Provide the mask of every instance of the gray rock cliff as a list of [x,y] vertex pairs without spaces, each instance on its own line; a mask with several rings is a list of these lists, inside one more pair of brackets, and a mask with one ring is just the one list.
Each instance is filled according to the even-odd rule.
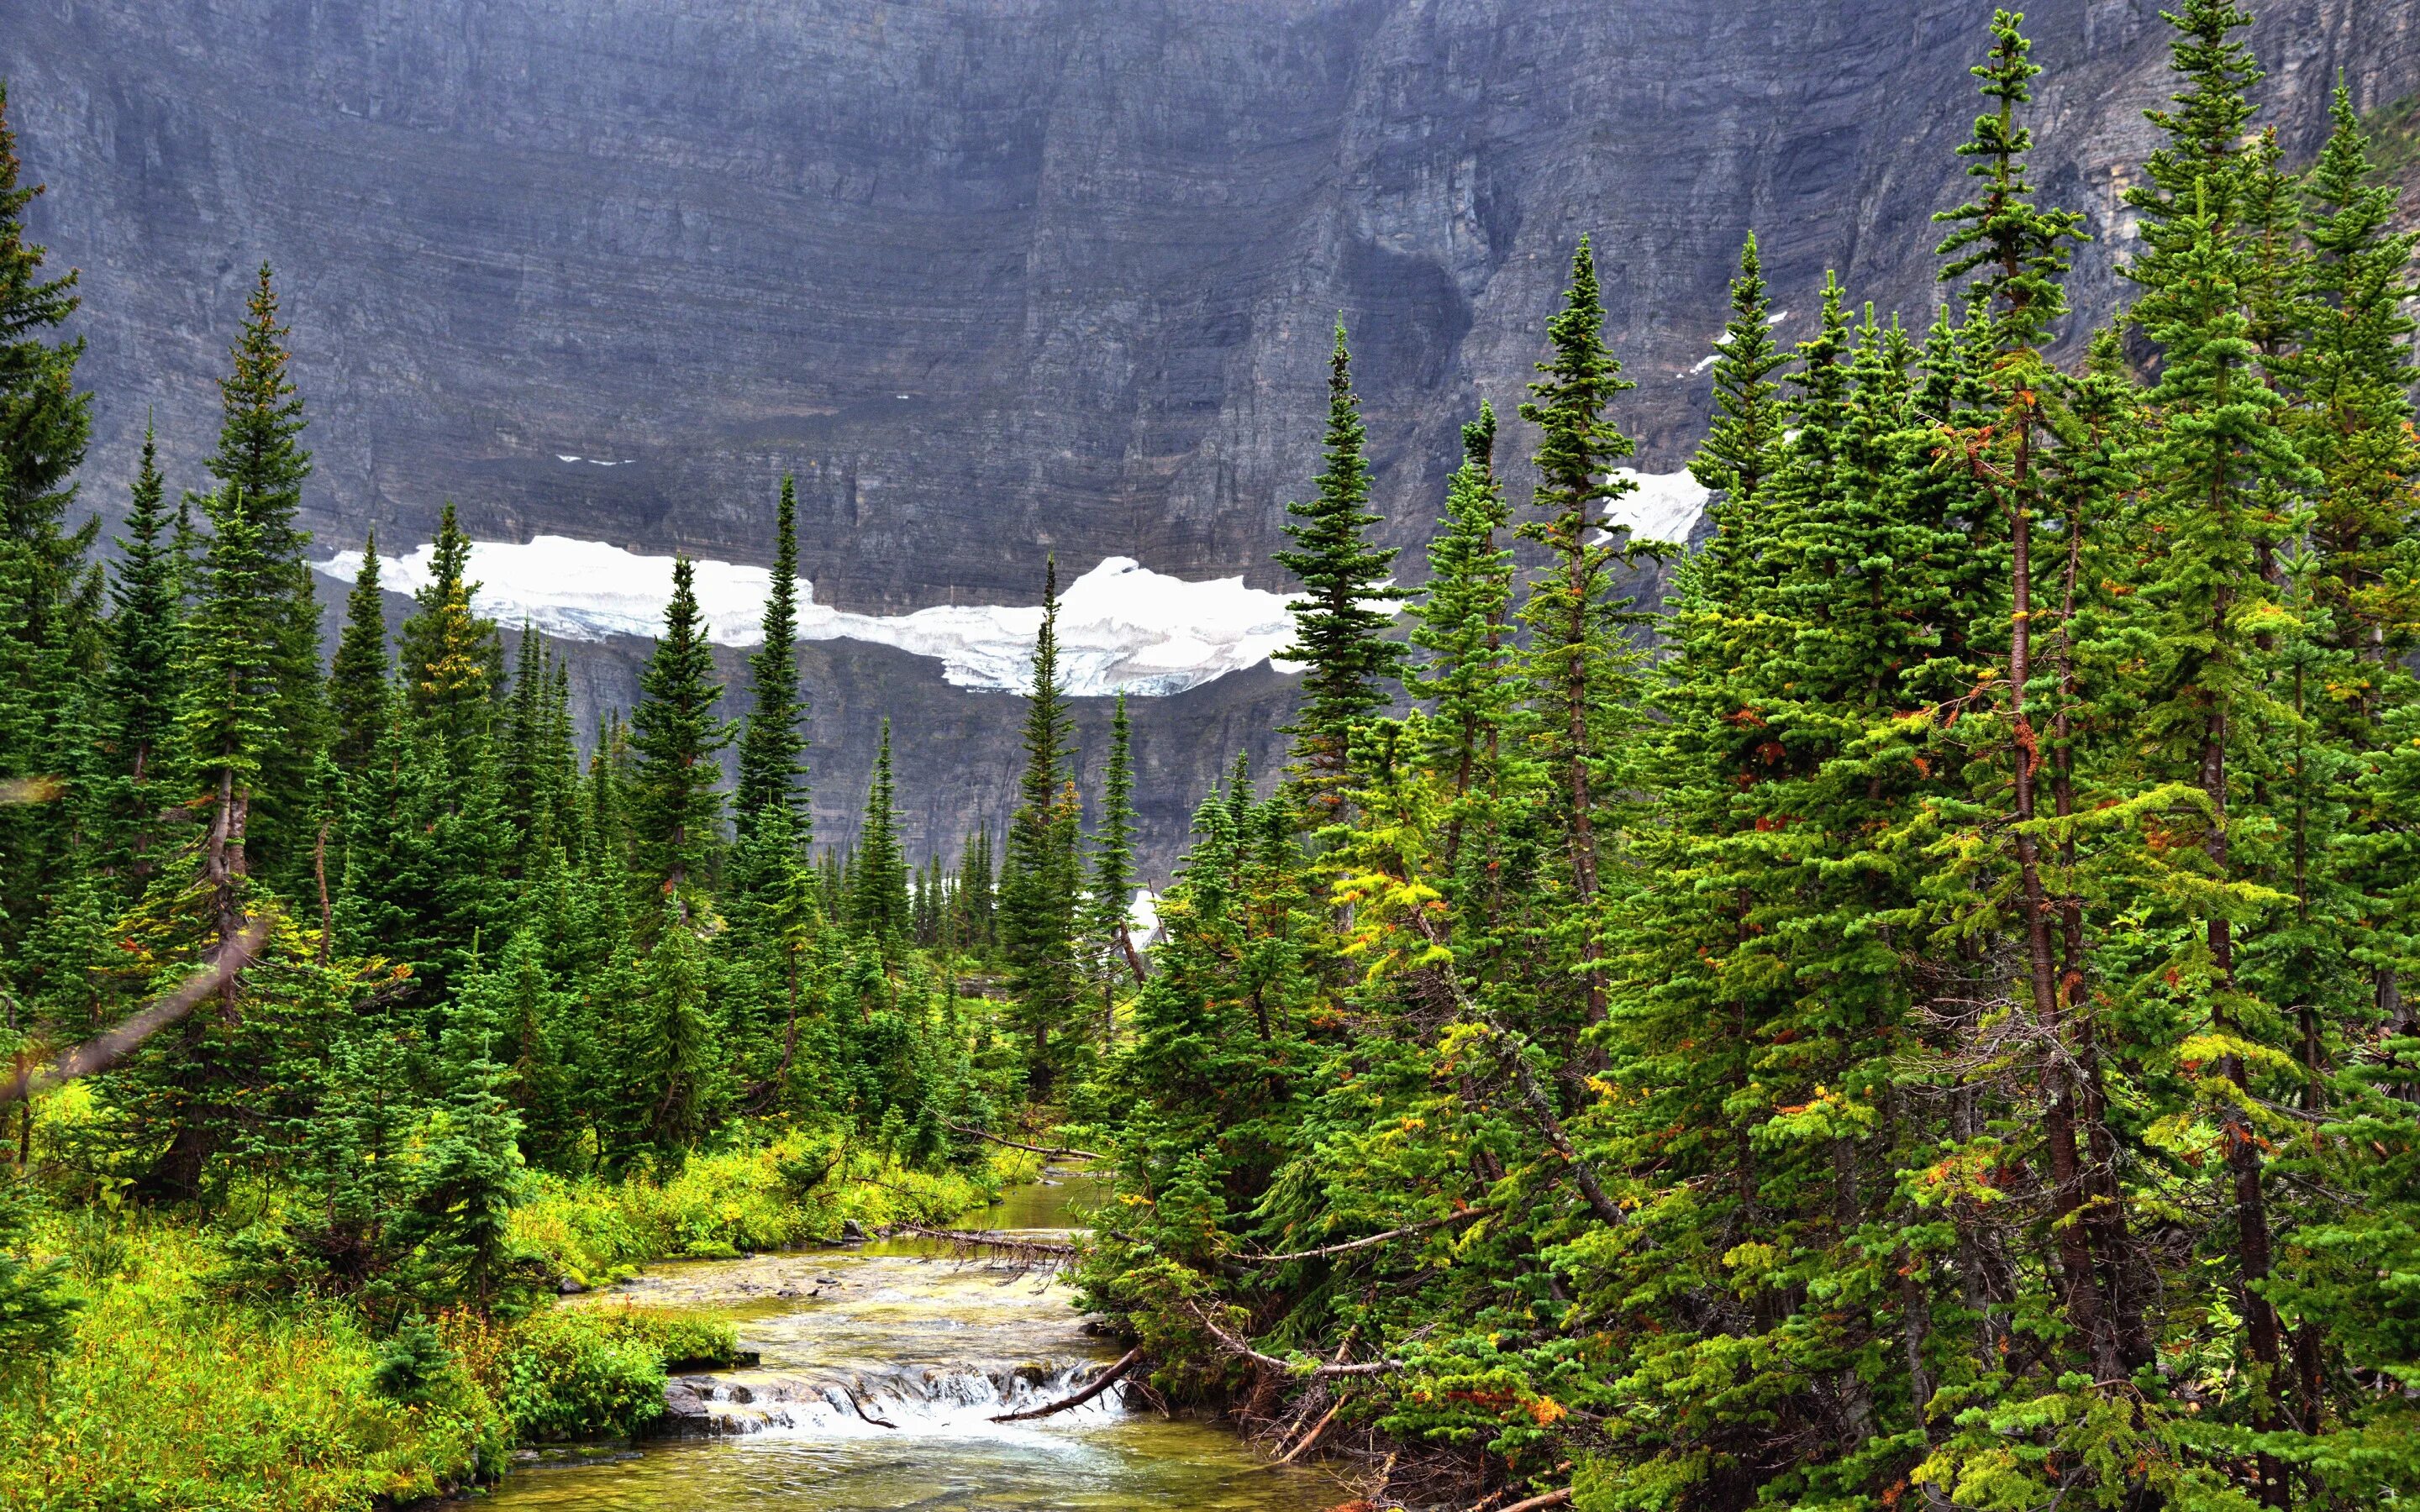
[[[1266,556],[1317,463],[1324,357],[1336,315],[1351,323],[1389,537],[1418,554],[1468,410],[1518,399],[1578,235],[1595,236],[1615,345],[1640,385],[1622,412],[1651,470],[1679,466],[1704,417],[1703,357],[1741,236],[1761,234],[1786,339],[1803,336],[1826,266],[1860,298],[1924,318],[1932,305],[1930,213],[1956,200],[1984,4],[1971,0],[18,0],[0,10],[0,59],[30,172],[52,185],[35,218],[56,259],[82,267],[98,424],[85,500],[116,510],[147,413],[156,413],[177,484],[195,483],[216,417],[213,387],[255,265],[278,266],[318,460],[304,519],[327,548],[425,540],[445,498],[484,539],[553,532],[640,548],[765,561],[777,476],[799,476],[806,569],[824,602],[889,612],[946,602],[1032,602],[1047,551],[1078,572],[1114,553],[1191,578],[1236,573],[1282,587]],[[2049,0],[2036,6],[2043,188],[2090,219],[2075,295],[2087,318],[2117,301],[2118,190],[2150,141],[2140,113],[2166,94],[2167,35],[2154,0]],[[1002,806],[1014,759],[1015,700],[947,689],[931,662],[836,642],[811,649],[828,836],[847,833],[882,707],[900,717],[917,843]],[[2315,147],[2339,69],[2367,107],[2420,88],[2420,0],[2267,0],[2257,31],[2273,120],[2298,157]],[[1150,855],[1164,867],[1202,783],[1246,744],[1266,763],[1286,683],[1266,671],[1138,706],[1164,780],[1145,785]],[[630,647],[583,652],[595,702],[628,702]]]

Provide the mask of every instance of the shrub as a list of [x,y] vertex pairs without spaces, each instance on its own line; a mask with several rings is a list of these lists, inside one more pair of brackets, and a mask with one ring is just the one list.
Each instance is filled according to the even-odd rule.
[[657,1344],[599,1310],[560,1307],[532,1316],[514,1328],[504,1358],[504,1403],[521,1442],[630,1435],[664,1412],[665,1356]]

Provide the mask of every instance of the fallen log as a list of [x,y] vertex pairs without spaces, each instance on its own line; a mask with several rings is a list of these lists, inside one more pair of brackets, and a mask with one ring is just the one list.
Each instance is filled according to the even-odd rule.
[[1142,1356],[1142,1348],[1137,1346],[1101,1373],[1090,1385],[1068,1396],[1036,1409],[993,1416],[988,1420],[997,1423],[1022,1421],[1045,1417],[1082,1405],[1098,1396],[1126,1373]]
[[954,1132],[1003,1146],[1047,1156],[1066,1155],[1091,1160],[1099,1160],[1107,1158],[1099,1153],[1067,1147],[1048,1148],[1035,1146],[1000,1136],[982,1130],[945,1122],[945,1126]]
[[979,1247],[1028,1253],[1063,1258],[1075,1257],[1079,1252],[1076,1245],[1025,1239],[1004,1231],[943,1229],[900,1221],[890,1225],[890,1231],[934,1239],[972,1248]]

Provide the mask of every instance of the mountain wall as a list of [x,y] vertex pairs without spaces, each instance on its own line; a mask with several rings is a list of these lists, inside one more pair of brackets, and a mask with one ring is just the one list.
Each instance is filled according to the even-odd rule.
[[[1679,466],[1705,413],[1703,358],[1741,237],[1760,232],[1786,340],[1805,336],[1827,266],[1860,298],[1924,318],[1934,301],[1928,215],[1955,201],[1986,5],[1973,0],[15,0],[0,11],[0,57],[29,171],[52,185],[34,220],[56,258],[84,269],[85,380],[100,396],[86,501],[114,513],[147,415],[156,415],[178,484],[195,484],[215,420],[215,376],[259,261],[278,267],[318,461],[303,519],[325,548],[417,545],[451,497],[474,537],[517,540],[550,532],[640,549],[765,561],[776,478],[799,476],[805,567],[821,601],[865,612],[1035,598],[1046,552],[1078,572],[1112,554],[1167,572],[1284,586],[1265,558],[1316,466],[1326,353],[1338,315],[1351,326],[1389,539],[1424,540],[1463,420],[1483,395],[1508,410],[1528,378],[1577,237],[1594,236],[1615,346],[1639,384],[1621,412],[1651,470]],[[2151,141],[2140,113],[2166,94],[2167,33],[2155,0],[2051,0],[2035,6],[2042,188],[2089,219],[2074,292],[2086,317],[2112,307],[2120,187]],[[951,690],[913,657],[838,641],[815,652],[829,834],[845,833],[869,760],[878,687],[894,688],[903,745],[931,739],[935,769],[957,772],[935,840],[1005,800],[1014,736],[1015,700]],[[2297,156],[2315,148],[2339,69],[2366,109],[2420,89],[2420,0],[2268,0],[2256,31],[2273,119]],[[1166,864],[1204,773],[1221,768],[1285,683],[1266,671],[1139,706],[1145,748],[1186,753],[1147,794],[1151,855]],[[598,702],[628,702],[625,651],[582,653]]]

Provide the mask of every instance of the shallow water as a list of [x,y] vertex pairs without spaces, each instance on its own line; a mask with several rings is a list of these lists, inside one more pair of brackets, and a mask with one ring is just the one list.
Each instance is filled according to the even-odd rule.
[[[588,1304],[613,1306],[616,1299],[719,1311],[737,1324],[742,1348],[761,1351],[757,1367],[687,1378],[731,1433],[720,1439],[652,1442],[628,1453],[554,1455],[517,1468],[489,1504],[561,1512],[688,1512],[754,1506],[783,1512],[851,1512],[915,1508],[1025,1512],[1146,1507],[1218,1509],[1222,1512],[1311,1512],[1345,1498],[1333,1482],[1312,1469],[1272,1470],[1224,1429],[1123,1407],[1113,1390],[1082,1408],[1025,1424],[991,1424],[990,1415],[1051,1401],[1080,1386],[1117,1349],[1082,1334],[1066,1288],[1041,1274],[953,1257],[925,1242],[892,1242],[739,1259],[665,1264]],[[1088,1180],[1014,1188],[998,1207],[966,1217],[960,1225],[1050,1237],[1100,1195]]]

